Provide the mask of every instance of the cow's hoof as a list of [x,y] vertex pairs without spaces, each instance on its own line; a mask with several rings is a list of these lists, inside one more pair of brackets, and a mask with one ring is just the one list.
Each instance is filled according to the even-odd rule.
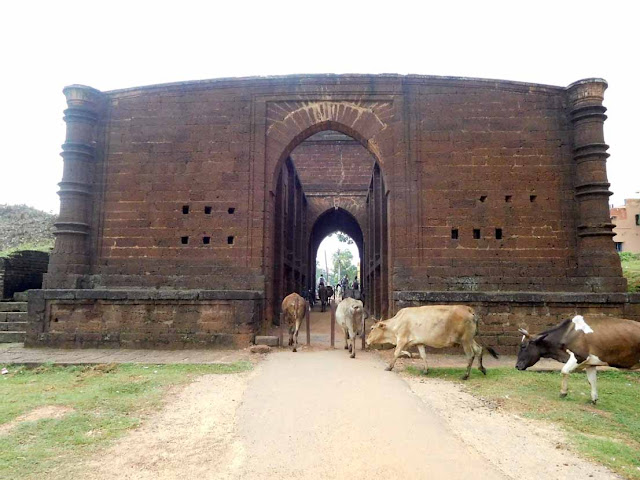
[[481,366],[480,371],[481,371],[483,375],[487,375],[487,371],[486,368],[482,367]]
[[351,344],[348,348],[349,352],[351,353],[353,348]]
[[348,350],[349,348],[346,344],[344,348],[346,350]]
[[463,380],[468,380],[469,376],[470,375],[465,375],[460,378]]
[[428,369],[423,369],[422,372],[423,375],[428,375],[428,371],[429,373]]
[[564,398],[566,397],[568,393],[566,392],[562,393],[564,392],[562,392],[559,394],[560,398]]
[[591,403],[594,405],[598,404],[597,403],[597,399],[593,400],[592,398]]
[[295,348],[293,348],[293,352],[297,352],[297,349]]
[[351,357],[352,359],[356,357],[355,353],[353,353],[350,355],[350,359]]
[[391,371],[393,367],[389,366],[388,365],[385,369],[385,371]]

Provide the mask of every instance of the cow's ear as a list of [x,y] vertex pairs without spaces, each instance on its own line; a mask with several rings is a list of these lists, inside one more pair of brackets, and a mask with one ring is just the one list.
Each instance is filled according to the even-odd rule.
[[541,334],[536,337],[535,336],[534,342],[539,343],[543,342],[545,338],[546,338],[548,334],[546,333],[542,333],[544,334]]

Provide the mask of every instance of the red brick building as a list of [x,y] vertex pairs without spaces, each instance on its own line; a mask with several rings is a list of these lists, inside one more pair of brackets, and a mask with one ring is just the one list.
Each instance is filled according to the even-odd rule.
[[374,315],[387,315],[406,305],[433,303],[467,303],[477,306],[482,315],[484,341],[493,345],[515,346],[519,325],[537,329],[576,311],[639,317],[637,299],[626,294],[609,218],[606,145],[603,136],[605,80],[587,79],[562,87],[503,81],[446,77],[382,75],[302,75],[282,77],[221,79],[152,86],[105,92],[78,85],[65,87],[67,136],[63,149],[64,173],[60,186],[61,208],[55,247],[42,291],[32,293],[28,344],[146,346],[241,345],[271,324],[283,295],[313,285],[316,251],[324,235],[340,229],[354,238],[362,255],[362,281],[368,305]]

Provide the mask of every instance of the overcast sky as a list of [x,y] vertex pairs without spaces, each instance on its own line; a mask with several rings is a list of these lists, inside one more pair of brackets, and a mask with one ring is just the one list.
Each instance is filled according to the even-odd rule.
[[610,83],[604,99],[609,118],[605,124],[605,138],[609,148],[608,173],[614,194],[610,203],[620,204],[640,190],[640,164],[636,147],[638,103],[637,82],[639,36],[638,13],[632,2],[554,1],[517,2],[464,1],[329,1],[313,2],[245,1],[173,2],[112,1],[104,2],[58,0],[38,2],[3,1],[0,5],[0,35],[3,71],[2,76],[0,203],[24,203],[47,211],[58,212],[57,182],[62,178],[61,146],[66,129],[62,118],[65,103],[61,88],[74,82],[105,90],[169,82],[235,76],[275,75],[301,73],[392,73],[495,78],[564,86],[586,77],[603,77]]

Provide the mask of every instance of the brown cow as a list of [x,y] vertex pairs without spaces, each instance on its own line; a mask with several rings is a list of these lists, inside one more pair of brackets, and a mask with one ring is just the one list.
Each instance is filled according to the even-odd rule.
[[[367,345],[383,344],[388,343],[396,346],[394,357],[386,370],[391,370],[394,366],[397,359],[402,355],[403,351],[416,345],[425,364],[425,373],[428,369],[425,346],[440,348],[462,345],[468,360],[466,373],[462,378],[466,380],[469,376],[473,361],[477,356],[480,371],[486,375],[486,371],[482,362],[483,348],[474,339],[477,333],[477,318],[473,309],[467,306],[453,305],[435,305],[429,306],[403,308],[391,319],[378,322],[371,327],[371,331],[366,341]],[[498,359],[497,353],[491,347],[485,347],[491,355]]]
[[537,335],[531,335],[524,329],[519,330],[523,335],[516,366],[517,370],[524,370],[535,364],[541,357],[552,358],[565,364],[562,369],[561,397],[567,396],[568,391],[568,378],[571,371],[586,369],[587,378],[591,386],[591,401],[595,404],[598,398],[596,379],[596,366],[608,366],[633,370],[640,369],[640,323],[630,320],[615,318],[592,318],[587,321],[579,314],[572,319],[565,320],[558,325]]
[[298,334],[301,322],[305,316],[307,307],[307,303],[301,296],[294,292],[284,298],[282,304],[283,320],[288,327],[289,333],[289,346],[293,346],[293,352],[297,352],[298,340]]

